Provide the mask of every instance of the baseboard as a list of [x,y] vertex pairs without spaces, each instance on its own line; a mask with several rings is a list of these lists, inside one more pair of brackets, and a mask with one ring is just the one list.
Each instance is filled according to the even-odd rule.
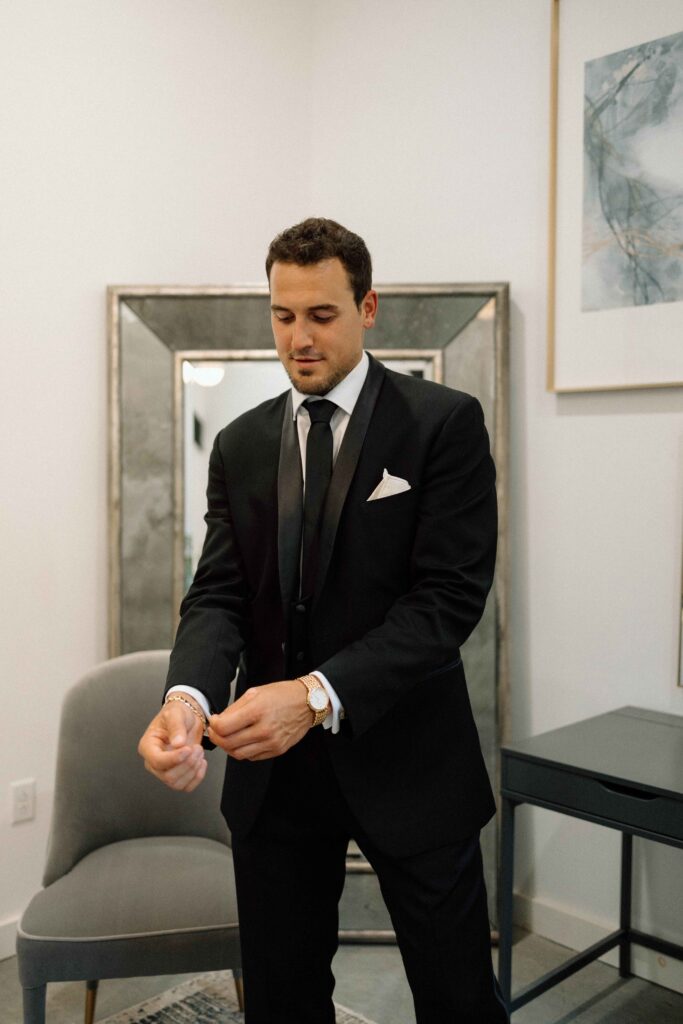
[[[618,923],[588,919],[574,915],[564,907],[515,893],[514,902],[514,922],[532,932],[575,951],[583,950],[618,928]],[[661,955],[652,950],[637,946],[632,946],[632,971],[637,976],[683,995],[683,961]],[[599,959],[613,966],[618,966],[618,950],[614,949]]]
[[0,961],[15,955],[17,925],[19,921],[19,914],[0,921]]

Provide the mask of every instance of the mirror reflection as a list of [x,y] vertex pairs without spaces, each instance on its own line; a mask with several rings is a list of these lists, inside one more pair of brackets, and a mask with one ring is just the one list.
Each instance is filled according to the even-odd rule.
[[[276,396],[290,385],[280,361],[275,357],[250,361],[240,359],[220,360],[210,357],[204,358],[198,353],[190,360],[182,359],[183,451],[183,591],[189,587],[198,563],[205,532],[205,494],[210,452],[214,437],[226,424],[260,403]],[[440,379],[436,357],[409,357],[398,359],[382,359],[393,370],[431,380]]]

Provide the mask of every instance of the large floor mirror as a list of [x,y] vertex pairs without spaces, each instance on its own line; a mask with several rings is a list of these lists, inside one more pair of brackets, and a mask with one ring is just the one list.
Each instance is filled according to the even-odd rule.
[[[111,655],[172,646],[180,601],[192,577],[204,538],[204,497],[209,452],[216,432],[241,412],[285,390],[290,384],[275,354],[270,325],[269,296],[266,288],[189,288],[118,286],[108,289],[110,370],[110,601],[109,646]],[[471,285],[419,285],[379,286],[378,322],[366,339],[370,352],[396,370],[425,377],[476,395],[482,403],[497,465],[500,519],[497,576],[482,620],[463,650],[469,690],[490,775],[497,789],[499,744],[506,738],[508,718],[507,596],[508,419],[508,286],[487,283]],[[482,834],[492,923],[497,921],[497,838],[495,821]],[[358,933],[385,933],[380,913]]]

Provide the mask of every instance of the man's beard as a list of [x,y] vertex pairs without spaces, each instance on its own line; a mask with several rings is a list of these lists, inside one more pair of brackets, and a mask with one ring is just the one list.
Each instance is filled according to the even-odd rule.
[[290,370],[289,366],[285,364],[285,369],[294,388],[302,394],[320,396],[325,395],[344,379],[349,373],[351,368],[348,369],[340,367],[332,371],[325,377],[321,379],[310,378],[294,376]]

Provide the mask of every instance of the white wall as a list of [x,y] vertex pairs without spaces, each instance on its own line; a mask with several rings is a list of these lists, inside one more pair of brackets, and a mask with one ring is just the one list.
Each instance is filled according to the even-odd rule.
[[[4,64],[13,95],[10,232],[1,279],[7,292],[3,357],[5,437],[18,438],[1,479],[8,521],[2,532],[4,622],[9,639],[2,676],[8,714],[0,793],[11,779],[36,774],[42,790],[36,825],[0,829],[10,865],[0,877],[0,918],[16,913],[38,881],[49,809],[55,718],[63,691],[76,675],[104,655],[106,610],[105,363],[102,290],[107,282],[262,281],[262,254],[273,232],[308,212],[336,217],[364,235],[374,256],[377,281],[510,280],[512,292],[512,555],[513,735],[518,738],[629,703],[683,714],[683,690],[675,689],[676,615],[680,589],[683,404],[679,390],[557,397],[545,392],[545,349],[549,4],[541,0],[405,0],[338,0],[333,4],[142,3],[83,3],[5,8]],[[527,810],[520,815],[519,911],[548,934],[577,942],[617,917],[616,834],[569,819]],[[636,917],[679,942],[683,938],[670,893],[683,883],[681,854],[658,847],[637,858]],[[672,964],[657,968],[659,981],[674,983]]]
[[[105,288],[108,283],[217,283],[262,281],[265,249],[275,232],[307,214],[309,193],[307,83],[300,53],[308,48],[308,26],[296,3],[287,5],[286,19],[274,16],[280,7],[265,0],[56,0],[26,0],[0,6],[0,94],[3,98],[0,279],[2,291],[2,472],[0,683],[4,721],[0,762],[0,956],[13,950],[13,920],[40,883],[52,794],[57,717],[64,691],[87,669],[106,656],[107,497],[106,491],[107,439]],[[38,781],[38,814],[34,823],[9,825],[9,782],[29,776]]]

